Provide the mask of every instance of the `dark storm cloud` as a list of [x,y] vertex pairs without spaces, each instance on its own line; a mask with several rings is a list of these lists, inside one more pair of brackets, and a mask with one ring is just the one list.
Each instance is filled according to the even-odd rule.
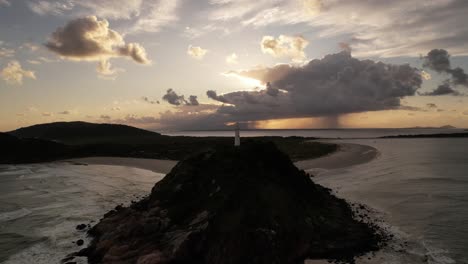
[[208,90],[206,93],[209,98],[223,103],[228,103],[227,99],[222,96],[218,96],[216,91],[212,90]]
[[[259,111],[267,105],[278,105],[278,112],[268,109],[273,117],[285,117],[328,116],[352,113],[393,109],[401,108],[400,100],[402,97],[415,95],[416,90],[420,88],[422,82],[420,70],[406,65],[395,65],[369,60],[360,60],[352,57],[349,52],[344,51],[340,53],[328,55],[321,59],[312,60],[308,64],[301,67],[295,67],[283,65],[279,65],[272,68],[259,69],[238,72],[239,75],[258,79],[265,83],[271,82],[271,86],[286,92],[273,97],[267,93],[257,92],[248,92],[256,101],[260,102]],[[220,112],[242,113],[253,112],[247,101],[239,99],[235,101],[231,99],[232,93],[223,95],[233,106],[220,107]],[[262,113],[263,117],[269,113]]]
[[225,104],[220,106],[212,105],[209,111],[190,111],[191,115],[186,117],[183,111],[162,113],[160,119],[162,123],[185,128],[193,127],[204,128],[222,127],[229,122],[244,122],[273,119],[309,117],[321,117],[328,118],[338,125],[339,116],[343,114],[393,109],[412,110],[416,109],[402,105],[401,98],[414,95],[422,84],[421,71],[408,65],[395,65],[353,58],[349,52],[344,51],[340,53],[328,55],[321,59],[312,60],[304,66],[278,65],[271,68],[257,68],[251,71],[247,70],[229,73],[260,80],[267,85],[266,89],[251,91],[238,91],[220,95],[212,90],[207,91],[207,97]]
[[432,49],[424,58],[423,66],[433,70],[440,73],[445,72],[447,72],[447,70],[451,69],[450,62],[450,56],[448,52],[446,50],[442,49]]
[[271,96],[276,97],[278,95],[279,91],[278,89],[272,86],[270,82],[268,82],[266,86],[266,93]]
[[[468,76],[461,67],[451,68],[450,58],[450,54],[446,50],[442,49],[432,49],[424,58],[423,67],[431,69],[439,73],[444,73],[450,75],[451,78],[450,81],[453,85],[460,85],[468,87]],[[447,86],[446,84],[442,84],[439,86]],[[446,87],[440,89],[444,89],[447,90],[447,87]]]
[[190,95],[188,99],[189,100],[185,102],[187,103],[185,104],[193,106],[198,106],[199,104],[197,97],[198,96]]
[[175,105],[181,105],[183,102],[184,104],[184,96],[182,95],[179,96],[173,89],[168,89],[166,93],[162,98],[162,99],[166,101],[170,104]]
[[427,96],[435,96],[448,95],[452,95],[456,96],[461,94],[460,93],[452,88],[449,83],[446,83],[439,85],[436,89],[430,92],[424,93],[423,93],[420,95]]
[[179,95],[172,89],[168,89],[162,99],[166,101],[170,104],[178,106],[181,105],[194,106],[198,106],[199,104],[197,97],[198,96],[190,95],[188,98],[188,100],[186,100],[184,95]]
[[449,72],[452,76],[452,80],[455,85],[462,85],[468,87],[468,76],[464,71],[464,70],[458,67],[453,69],[448,70],[448,74]]

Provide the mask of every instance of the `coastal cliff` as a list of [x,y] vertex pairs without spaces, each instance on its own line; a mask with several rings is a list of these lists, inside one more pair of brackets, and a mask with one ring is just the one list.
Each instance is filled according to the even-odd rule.
[[351,260],[358,255],[377,250],[382,237],[375,228],[354,219],[353,213],[347,202],[332,195],[329,190],[313,183],[306,173],[297,169],[286,155],[279,151],[274,144],[253,142],[237,147],[226,147],[202,152],[178,163],[166,177],[155,185],[148,196],[128,207],[119,206],[107,213],[102,220],[88,231],[93,239],[88,247],[78,254],[87,257],[90,263],[205,263],[209,264],[260,263],[302,263],[305,258],[320,259]]

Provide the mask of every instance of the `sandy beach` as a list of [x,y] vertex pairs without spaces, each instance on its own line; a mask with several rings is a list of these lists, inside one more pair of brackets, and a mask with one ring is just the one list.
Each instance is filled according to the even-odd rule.
[[379,154],[378,150],[370,146],[357,144],[345,143],[340,143],[338,151],[335,152],[320,158],[305,160],[296,162],[295,165],[299,168],[304,170],[317,169],[338,169],[361,164],[366,163],[374,159]]
[[[315,159],[312,159],[295,162],[295,165],[300,169],[306,170],[315,169],[335,169],[347,167],[365,163],[370,161],[378,155],[378,151],[374,148],[369,146],[356,144],[344,143],[339,143],[339,150],[329,155]],[[66,160],[66,162],[85,164],[96,164],[103,165],[126,166],[149,170],[158,173],[167,174],[177,163],[178,161],[168,160],[133,158],[105,157],[88,157],[86,158],[82,158]]]
[[132,167],[142,169],[153,171],[153,172],[167,174],[177,163],[177,161],[169,160],[150,159],[136,158],[130,158],[108,157],[88,157],[86,158],[81,158],[65,160],[67,162],[82,164],[87,164],[122,166]]

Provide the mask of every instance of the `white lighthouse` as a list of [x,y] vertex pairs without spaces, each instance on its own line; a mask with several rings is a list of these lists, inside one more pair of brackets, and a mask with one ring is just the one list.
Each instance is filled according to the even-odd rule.
[[234,145],[236,146],[240,146],[240,129],[239,124],[240,123],[236,122],[235,129],[235,138]]

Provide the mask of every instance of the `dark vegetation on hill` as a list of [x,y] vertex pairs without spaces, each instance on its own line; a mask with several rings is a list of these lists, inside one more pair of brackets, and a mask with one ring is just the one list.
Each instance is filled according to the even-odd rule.
[[306,258],[352,261],[354,257],[379,248],[383,237],[376,228],[355,220],[351,209],[345,201],[332,195],[329,190],[313,183],[306,173],[297,169],[288,157],[273,144],[264,142],[250,142],[237,147],[221,147],[201,152],[178,163],[166,177],[155,185],[148,196],[128,207],[118,207],[104,215],[100,222],[88,231],[93,238],[89,246],[77,255],[87,256],[90,263],[140,263],[163,264],[169,263],[214,264],[235,264],[239,263],[276,264],[301,263]]
[[76,121],[77,122],[59,122],[35,125],[15,130],[7,133],[20,138],[37,138],[60,142],[66,144],[74,145],[100,143],[113,143],[121,141],[126,144],[144,142],[157,138],[162,135],[158,133],[145,130],[125,125],[115,124],[99,124]]
[[[153,132],[122,125],[104,124],[94,124],[82,122],[61,122],[55,123],[38,125],[19,129],[0,136],[0,146],[3,140],[8,143],[8,147],[0,148],[0,163],[19,163],[38,162],[79,157],[101,156],[148,158],[180,160],[198,151],[217,146],[223,146],[227,147],[233,145],[233,138],[219,137],[178,137],[166,136]],[[313,158],[331,153],[337,149],[337,145],[312,142],[305,142],[310,139],[298,137],[260,137],[258,138],[243,138],[242,142],[251,140],[262,141],[272,141],[283,151],[287,153],[293,160]]]

